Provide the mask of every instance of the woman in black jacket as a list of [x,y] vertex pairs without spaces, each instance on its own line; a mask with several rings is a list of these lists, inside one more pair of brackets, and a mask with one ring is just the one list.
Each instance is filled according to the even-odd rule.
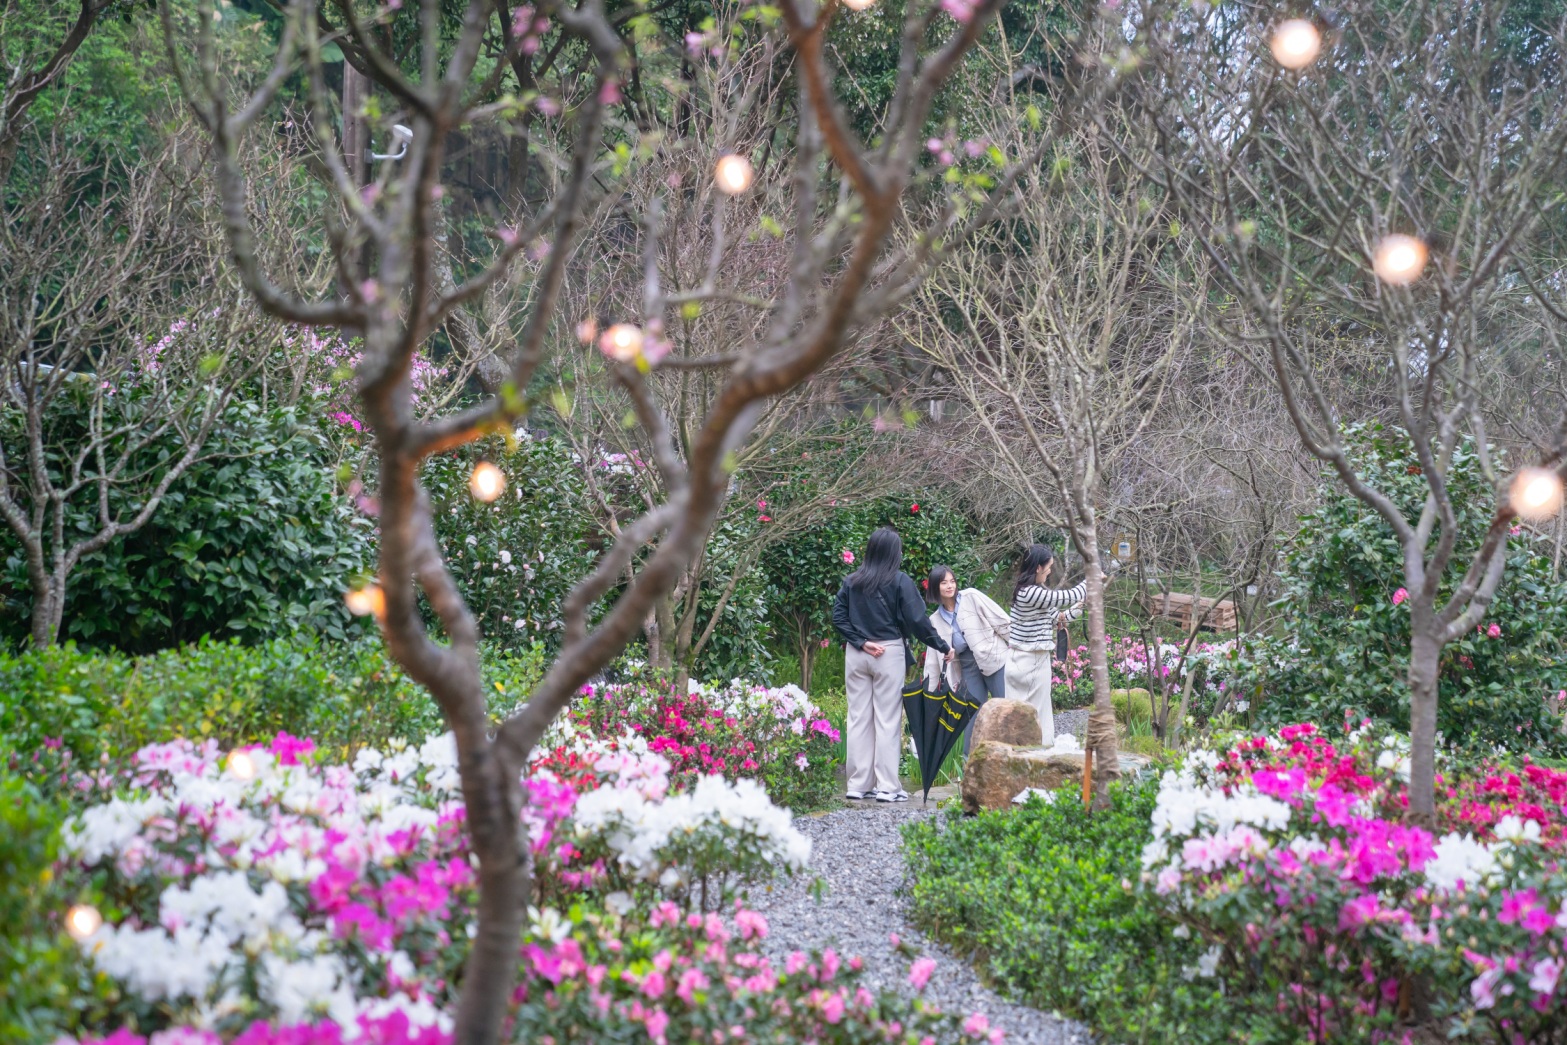
[[903,715],[902,688],[907,666],[914,663],[912,645],[914,638],[952,658],[950,647],[937,633],[926,616],[924,602],[913,580],[901,571],[902,548],[900,535],[888,526],[871,533],[861,567],[843,581],[833,604],[833,625],[846,646],[845,671],[848,710],[846,731],[848,799],[873,798],[883,802],[908,801],[908,794],[900,786],[898,774]]

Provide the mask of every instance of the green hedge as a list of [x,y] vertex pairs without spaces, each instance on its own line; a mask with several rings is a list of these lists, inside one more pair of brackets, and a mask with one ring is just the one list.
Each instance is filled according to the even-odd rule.
[[[112,652],[79,650],[72,644],[0,658],[0,755],[9,749],[11,767],[23,772],[57,741],[78,761],[121,756],[141,746],[182,736],[198,740],[211,737],[225,746],[267,740],[280,731],[311,738],[336,755],[398,736],[414,742],[445,728],[435,702],[392,662],[377,639],[334,645],[309,638],[279,639],[252,646],[203,640],[200,644],[134,657]],[[490,652],[485,656],[486,689],[495,705],[510,708],[526,694],[542,675],[542,653],[537,647],[521,653]]]
[[63,917],[73,903],[92,899],[87,882],[73,878],[61,880],[57,863],[61,827],[66,811],[64,803],[46,798],[32,783],[0,770],[0,1042],[47,1042],[69,1031],[71,1015],[94,1005],[96,981],[75,944],[63,931]]
[[1181,972],[1196,963],[1201,947],[1172,935],[1172,925],[1138,903],[1130,887],[1141,873],[1140,852],[1147,839],[1158,784],[1151,780],[1116,788],[1111,809],[1089,815],[1067,790],[1049,805],[1035,798],[1023,807],[963,819],[933,818],[911,822],[904,829],[913,921],[958,952],[971,955],[997,989],[1031,1005],[1084,1019],[1103,1039],[1121,1042],[1179,1042],[1183,1045],[1226,1040],[1216,980],[1186,979]]

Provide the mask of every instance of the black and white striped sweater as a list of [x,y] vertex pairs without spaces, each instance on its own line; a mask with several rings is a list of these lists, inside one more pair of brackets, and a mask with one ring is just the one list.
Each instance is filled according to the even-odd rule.
[[1055,650],[1055,630],[1057,621],[1067,622],[1078,619],[1082,614],[1081,603],[1086,593],[1086,582],[1081,582],[1071,589],[1053,589],[1031,584],[1024,587],[1015,596],[1011,614],[1012,620],[1009,645],[1014,649],[1026,651]]

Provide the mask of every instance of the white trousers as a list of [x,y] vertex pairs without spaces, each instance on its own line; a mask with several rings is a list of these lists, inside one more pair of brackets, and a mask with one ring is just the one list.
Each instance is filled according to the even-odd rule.
[[1048,748],[1054,745],[1053,712],[1051,701],[1051,687],[1053,671],[1053,650],[1024,650],[1012,649],[1009,654],[1006,676],[1007,696],[1012,699],[1025,700],[1035,708],[1040,724],[1044,746]]
[[847,790],[856,792],[897,791],[900,787],[898,772],[903,725],[902,687],[905,674],[903,643],[899,640],[877,640],[886,650],[880,657],[874,657],[848,645],[845,654],[845,684],[847,696],[846,759]]

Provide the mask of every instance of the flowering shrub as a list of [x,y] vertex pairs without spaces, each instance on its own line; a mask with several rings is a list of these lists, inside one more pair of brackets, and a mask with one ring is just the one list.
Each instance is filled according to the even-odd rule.
[[[102,884],[104,923],[82,939],[83,954],[117,989],[98,1023],[152,1031],[155,1045],[236,1041],[246,1045],[333,1045],[352,1040],[383,1045],[446,1045],[476,895],[475,874],[466,848],[454,743],[449,734],[387,752],[362,749],[351,766],[326,764],[310,740],[279,734],[269,746],[238,749],[221,758],[217,744],[181,741],[145,747],[119,772],[104,768],[81,782],[100,799],[66,825],[63,845],[72,860]],[[620,1040],[631,1031],[654,1042],[741,1039],[834,1041],[1000,1041],[983,1016],[954,1017],[891,995],[873,996],[855,981],[859,965],[828,952],[793,955],[778,969],[759,950],[768,925],[734,896],[741,882],[804,867],[810,844],[753,781],[701,775],[687,791],[665,758],[634,734],[607,741],[579,730],[535,761],[526,780],[524,820],[539,886],[518,958],[521,982],[512,999],[516,1041]],[[123,1029],[103,1040],[121,1045],[144,1040]]]
[[[529,437],[525,431],[512,447],[493,437],[461,451],[428,459],[420,475],[431,497],[434,523],[448,567],[490,644],[508,649],[526,649],[536,642],[550,649],[558,644],[563,626],[561,607],[572,586],[591,570],[596,554],[588,547],[589,523],[585,488],[562,442],[550,437]],[[476,499],[468,489],[471,471],[480,459],[491,461],[507,476],[508,488],[490,504]]]
[[[1410,723],[1407,678],[1411,615],[1398,541],[1389,526],[1347,492],[1329,472],[1320,491],[1318,505],[1287,544],[1282,574],[1281,635],[1251,639],[1237,661],[1237,682],[1253,702],[1253,712],[1270,729],[1298,721],[1335,722],[1349,709],[1405,731]],[[1555,700],[1567,671],[1567,589],[1554,573],[1550,541],[1530,531],[1516,531],[1510,537],[1505,574],[1483,622],[1466,636],[1445,646],[1439,667],[1438,727],[1446,744],[1567,756],[1567,735],[1554,711],[1564,704]],[[1419,519],[1428,491],[1405,437],[1397,431],[1369,425],[1349,432],[1355,470],[1401,507],[1412,526]],[[1440,582],[1439,599],[1446,600],[1490,525],[1495,494],[1471,442],[1457,448],[1446,474],[1458,525],[1452,566]]]
[[1438,779],[1440,806],[1434,831],[1406,822],[1407,741],[1365,725],[1337,743],[1308,723],[1244,741],[1225,752],[1196,751],[1181,771],[1165,774],[1152,818],[1153,834],[1143,853],[1144,885],[1180,924],[1175,932],[1193,934],[1210,946],[1187,975],[1221,977],[1247,999],[1250,1040],[1298,1040],[1302,1027],[1311,1041],[1395,1040],[1420,1028],[1426,1008],[1446,1033],[1509,1042],[1561,1041],[1567,1033],[1567,979],[1560,978],[1567,941],[1567,881],[1560,858],[1567,839],[1567,774],[1525,762],[1521,767],[1445,765]]
[[[874,995],[862,985],[860,959],[843,959],[830,948],[817,953],[793,952],[779,964],[759,950],[769,928],[764,917],[738,906],[730,916],[684,914],[669,903],[626,916],[580,905],[566,918],[552,911],[534,920],[522,950],[521,982],[515,992],[512,1039],[520,1042],[645,1041],[658,1045],[676,1042],[812,1042],[835,1045],[872,1041],[910,1045],[1001,1043],[1005,1035],[982,1014],[944,1014],[938,1007],[886,991]],[[234,1045],[340,1045],[353,1040],[368,1045],[448,1045],[453,1037],[443,1026],[423,1027],[403,1011],[360,1017],[348,1030],[334,1020],[275,1025],[254,1021],[232,1038]],[[210,1030],[181,1027],[151,1035],[150,1045],[218,1045],[224,1039]],[[122,1030],[106,1038],[83,1037],[83,1045],[149,1045],[149,1039]],[[921,991],[930,977],[930,959],[920,959],[911,966],[909,982]]]
[[[1246,710],[1250,703],[1231,691],[1231,674],[1236,655],[1234,640],[1195,643],[1183,658],[1183,645],[1160,641],[1153,649],[1140,638],[1128,635],[1117,639],[1107,637],[1111,688],[1145,689],[1154,695],[1155,707],[1161,706],[1163,692],[1169,692],[1173,717],[1186,676],[1195,671],[1198,675],[1187,712],[1198,726],[1206,725],[1213,715],[1224,710]],[[1070,647],[1066,661],[1055,664],[1052,694],[1054,704],[1064,708],[1084,706],[1092,702],[1092,686],[1087,645]]]
[[[319,763],[313,742],[280,734],[268,748],[242,748],[222,759],[216,744],[180,741],[142,748],[122,773],[102,769],[83,786],[118,793],[86,808],[63,832],[67,853],[103,879],[109,919],[83,945],[95,966],[124,988],[119,1015],[145,1026],[162,1014],[232,1033],[259,1017],[294,1023],[324,1014],[345,1028],[399,1011],[415,1026],[444,1029],[450,985],[460,971],[476,884],[464,841],[454,745],[449,734],[387,753],[362,749],[351,766]],[[703,777],[689,794],[670,797],[669,764],[633,737],[621,745],[579,743],[575,779],[564,781],[542,763],[527,780],[526,828],[546,896],[594,896],[633,878],[648,885],[645,901],[689,900],[689,867],[703,868],[704,853],[730,853],[729,881],[803,867],[810,845],[752,783]],[[716,903],[732,894],[721,882],[707,896]]]
[[576,731],[604,739],[629,733],[647,738],[649,750],[669,760],[674,779],[688,781],[702,774],[720,774],[733,781],[746,776],[760,780],[773,800],[801,811],[829,806],[837,791],[835,746],[841,735],[803,691],[793,685],[776,688],[752,686],[737,680],[724,687],[692,687],[691,693],[678,693],[667,681],[653,680],[616,686],[587,687],[545,742],[552,745]]

